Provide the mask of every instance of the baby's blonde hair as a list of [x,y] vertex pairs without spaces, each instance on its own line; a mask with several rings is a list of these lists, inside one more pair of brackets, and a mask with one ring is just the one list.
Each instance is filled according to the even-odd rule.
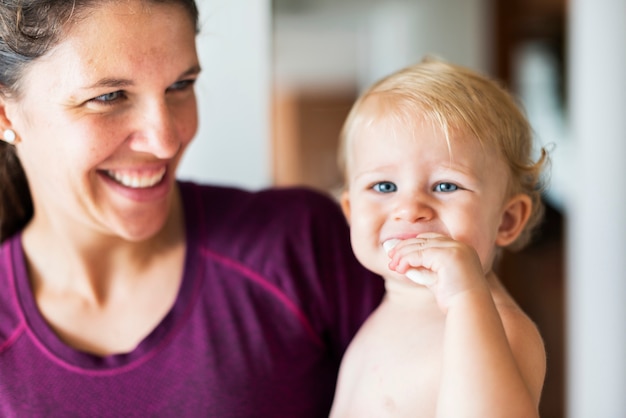
[[510,170],[509,189],[510,196],[522,192],[532,199],[532,211],[525,229],[515,242],[507,247],[512,250],[522,249],[530,240],[531,236],[543,217],[544,207],[541,196],[546,186],[543,173],[550,160],[544,147],[535,161],[533,154],[533,132],[521,108],[511,94],[493,80],[467,68],[451,64],[432,58],[427,58],[419,63],[396,72],[375,83],[360,96],[353,106],[345,122],[340,136],[339,163],[345,177],[349,167],[348,150],[354,140],[355,132],[364,125],[365,119],[361,111],[364,103],[373,97],[381,101],[387,112],[395,112],[406,121],[414,120],[417,115],[440,126],[451,150],[456,133],[471,134],[483,148],[492,148],[503,158]]

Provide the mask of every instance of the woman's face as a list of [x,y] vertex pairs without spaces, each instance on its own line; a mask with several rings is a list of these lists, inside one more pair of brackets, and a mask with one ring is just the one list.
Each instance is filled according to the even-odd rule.
[[200,70],[196,51],[194,23],[185,9],[177,5],[130,1],[126,2],[105,2],[86,17],[68,25],[66,37],[52,50],[29,67],[21,83],[23,95],[13,101],[5,102],[5,113],[12,128],[18,135],[17,151],[29,181],[36,213],[29,227],[61,227],[69,231],[76,228],[136,241],[151,237],[162,228],[169,215],[174,196],[175,170],[185,149],[197,131],[197,108],[193,86]]

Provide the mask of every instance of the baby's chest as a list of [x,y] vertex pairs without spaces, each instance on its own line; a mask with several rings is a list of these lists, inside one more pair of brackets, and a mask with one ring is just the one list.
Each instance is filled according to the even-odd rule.
[[438,380],[441,368],[443,347],[443,330],[439,328],[426,326],[422,329],[407,327],[397,324],[390,326],[382,332],[375,343],[377,348],[368,352],[366,363],[371,365],[372,373],[377,373],[382,377],[391,375],[392,379],[383,378],[382,380],[391,380],[395,381],[402,380],[410,382],[412,386],[421,385],[432,387],[433,381]]
[[361,409],[361,416],[382,417],[433,417],[440,385],[441,363],[442,365],[440,334],[428,332],[405,335],[399,338],[387,330],[381,335],[360,360],[357,374],[358,378],[354,379]]
[[443,327],[437,321],[423,322],[410,318],[394,315],[394,320],[378,321],[376,317],[370,322],[359,340],[354,343],[362,349],[357,351],[358,360],[354,366],[359,377],[355,380],[360,388],[360,393],[369,394],[363,397],[371,409],[379,411],[381,416],[397,417],[408,416],[430,416],[429,411],[434,411],[440,381],[443,341]]

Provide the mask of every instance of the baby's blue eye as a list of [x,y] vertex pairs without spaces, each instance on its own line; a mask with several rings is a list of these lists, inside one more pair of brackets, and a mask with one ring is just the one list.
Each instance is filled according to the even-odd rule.
[[378,192],[383,193],[391,193],[397,191],[397,187],[394,183],[390,182],[380,182],[373,185],[373,189]]
[[438,192],[450,192],[458,190],[458,186],[452,183],[442,182],[443,183],[439,183],[435,186],[434,190]]

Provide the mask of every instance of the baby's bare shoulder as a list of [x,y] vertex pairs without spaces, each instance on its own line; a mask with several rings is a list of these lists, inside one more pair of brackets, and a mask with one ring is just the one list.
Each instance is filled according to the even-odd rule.
[[530,391],[538,404],[539,401],[545,377],[546,367],[546,356],[544,343],[542,337],[538,328],[532,320],[512,299],[506,298],[494,298],[496,301],[496,306],[500,315],[508,341],[519,368],[522,373]]

